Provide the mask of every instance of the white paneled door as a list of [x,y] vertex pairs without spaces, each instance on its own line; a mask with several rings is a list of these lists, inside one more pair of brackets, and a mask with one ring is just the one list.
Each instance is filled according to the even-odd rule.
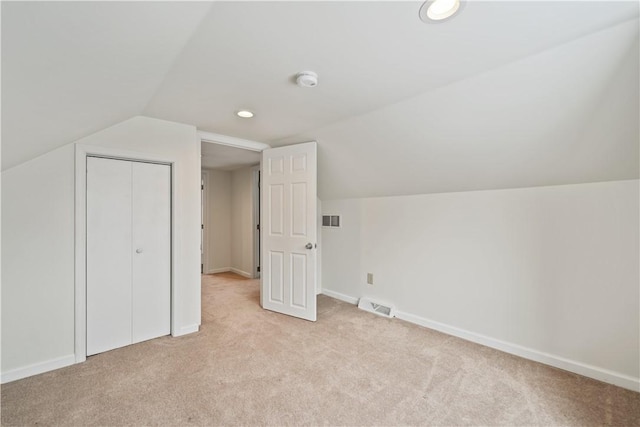
[[316,261],[317,257],[316,176],[316,142],[295,145],[264,150],[262,159],[261,198],[262,255],[261,292],[261,301],[263,308],[312,321],[316,321]]
[[87,356],[134,343],[169,334],[170,330],[171,225],[171,166],[165,165],[103,158],[87,157]]

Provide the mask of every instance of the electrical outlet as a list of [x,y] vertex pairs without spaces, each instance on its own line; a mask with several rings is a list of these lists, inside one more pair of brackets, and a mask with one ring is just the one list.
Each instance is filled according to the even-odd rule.
[[373,274],[371,273],[367,273],[367,282],[368,284],[373,285]]

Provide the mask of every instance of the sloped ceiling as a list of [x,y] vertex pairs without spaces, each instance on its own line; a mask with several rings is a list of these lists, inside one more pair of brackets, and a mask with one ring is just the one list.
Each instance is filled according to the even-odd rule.
[[177,57],[212,5],[205,3],[156,2],[2,2],[2,169],[16,165],[51,150],[141,113],[158,88]]
[[[638,3],[633,1],[501,2],[469,1],[459,15],[444,23],[426,24],[418,19],[419,2],[140,2],[2,3],[2,159],[3,169],[137,114],[195,125],[202,130],[279,145],[314,140],[319,142],[319,192],[322,199],[520,187],[637,178],[639,174]],[[298,88],[291,80],[301,70],[317,71],[321,83],[314,89]],[[251,120],[237,118],[234,111],[248,107],[257,115]]]

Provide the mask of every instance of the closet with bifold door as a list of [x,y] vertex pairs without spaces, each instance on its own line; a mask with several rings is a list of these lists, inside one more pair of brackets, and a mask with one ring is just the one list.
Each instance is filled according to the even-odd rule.
[[171,292],[171,165],[97,157],[87,157],[86,230],[86,284],[86,298],[87,356],[162,336],[170,334]]

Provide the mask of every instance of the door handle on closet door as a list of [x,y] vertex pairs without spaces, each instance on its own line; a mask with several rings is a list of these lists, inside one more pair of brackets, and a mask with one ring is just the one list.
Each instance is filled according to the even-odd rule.
[[141,248],[137,248],[136,251],[137,254],[141,254],[143,251],[143,249]]

